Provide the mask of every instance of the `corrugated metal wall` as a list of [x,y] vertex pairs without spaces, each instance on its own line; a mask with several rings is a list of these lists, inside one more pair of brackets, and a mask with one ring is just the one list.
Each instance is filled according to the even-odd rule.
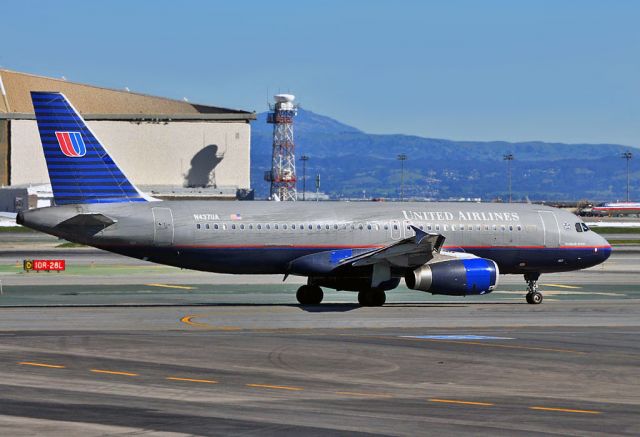
[[9,141],[10,137],[9,132],[10,124],[10,120],[0,120],[0,185],[8,185],[10,181],[10,145]]
[[[196,122],[138,123],[123,121],[88,121],[90,127],[107,148],[114,159],[135,185],[147,186],[168,185],[179,187],[206,185],[213,182],[219,187],[250,188],[250,125],[245,122]],[[48,183],[48,175],[35,120],[13,120],[11,132],[11,185]]]

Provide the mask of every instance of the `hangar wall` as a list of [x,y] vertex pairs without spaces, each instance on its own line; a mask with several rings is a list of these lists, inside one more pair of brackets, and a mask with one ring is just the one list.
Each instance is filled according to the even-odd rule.
[[[173,121],[161,123],[99,120],[86,122],[131,181],[140,187],[168,185],[179,186],[204,186],[214,182],[220,187],[250,188],[250,124],[246,122],[223,122]],[[49,179],[35,120],[12,120],[11,125],[11,185],[48,183]]]

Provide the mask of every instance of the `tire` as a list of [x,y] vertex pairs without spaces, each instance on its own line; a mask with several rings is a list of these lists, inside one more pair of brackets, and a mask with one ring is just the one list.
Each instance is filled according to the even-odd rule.
[[303,285],[297,290],[296,297],[299,303],[303,305],[316,305],[321,303],[323,299],[323,292],[320,286],[307,285]]
[[529,304],[533,304],[533,301],[531,299],[531,294],[533,293],[527,293],[526,296],[526,302]]
[[370,299],[369,292],[367,291],[360,291],[358,294],[358,301],[360,305],[364,307],[369,306],[370,306]]
[[531,294],[531,304],[537,304],[535,305],[542,303],[543,299],[543,295],[539,292],[535,292]]
[[386,293],[382,290],[366,290],[358,292],[358,300],[361,306],[374,307],[383,306],[386,301]]

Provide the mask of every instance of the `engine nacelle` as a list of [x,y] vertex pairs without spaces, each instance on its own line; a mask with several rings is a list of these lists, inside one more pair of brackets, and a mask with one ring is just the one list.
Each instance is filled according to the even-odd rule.
[[454,295],[479,295],[489,293],[494,290],[498,283],[499,271],[497,264],[492,260],[481,258],[470,258],[445,261],[424,265],[405,275],[405,281],[408,288],[437,294]]

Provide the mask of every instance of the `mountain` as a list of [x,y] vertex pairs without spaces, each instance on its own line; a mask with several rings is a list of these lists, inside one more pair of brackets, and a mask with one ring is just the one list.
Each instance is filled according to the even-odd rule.
[[[626,165],[620,155],[630,147],[612,144],[576,144],[548,143],[535,141],[512,143],[500,141],[489,142],[457,141],[396,134],[392,135],[369,134],[328,117],[300,108],[295,120],[294,131],[297,156],[308,155],[310,159],[307,164],[307,190],[315,190],[314,174],[321,173],[322,190],[334,198],[355,197],[386,197],[400,197],[401,164],[396,157],[402,153],[407,155],[404,173],[404,190],[406,198],[481,198],[485,200],[508,197],[507,162],[502,159],[505,154],[512,153],[515,158],[512,162],[513,199],[550,200],[608,200],[623,199],[626,195]],[[266,113],[261,113],[252,125],[251,162],[252,187],[256,190],[256,197],[268,197],[269,185],[263,179],[264,172],[269,170],[271,161],[272,125],[266,123]],[[640,186],[636,181],[639,171],[631,174],[633,194]],[[298,178],[302,175],[301,163],[298,163]]]

